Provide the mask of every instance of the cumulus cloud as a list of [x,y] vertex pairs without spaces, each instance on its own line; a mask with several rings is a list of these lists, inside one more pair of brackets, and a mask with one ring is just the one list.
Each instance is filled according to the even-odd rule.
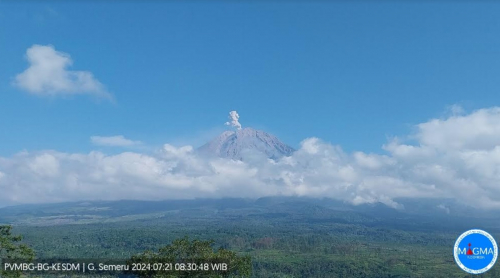
[[459,115],[452,116],[445,120],[439,119],[434,119],[428,122],[419,124],[417,138],[421,144],[428,146],[440,151],[464,150],[491,150],[500,144],[499,138],[500,130],[500,108],[496,107],[489,109],[481,109],[467,116]]
[[204,197],[256,197],[280,195],[327,197],[343,200],[356,204],[381,202],[393,207],[400,207],[394,199],[402,197],[453,198],[464,204],[482,208],[500,208],[500,108],[480,109],[469,114],[441,119],[434,119],[416,126],[416,132],[411,136],[418,141],[414,144],[406,144],[399,139],[390,140],[384,147],[385,155],[360,152],[345,153],[340,146],[328,144],[317,138],[309,138],[302,141],[300,148],[290,156],[273,161],[261,155],[250,154],[242,161],[202,157],[190,146],[177,147],[167,144],[154,154],[127,152],[111,155],[98,152],[83,154],[52,151],[32,152],[23,152],[11,157],[0,157],[0,203],[22,202],[26,203],[64,201],[88,199],[143,199],[147,200]]
[[135,141],[128,139],[121,135],[117,135],[119,136],[110,136],[106,137],[100,136],[91,136],[90,139],[92,144],[100,146],[108,146],[127,147],[140,145],[143,143],[140,141]]
[[231,111],[230,110],[228,118],[230,120],[224,124],[233,127],[234,127],[239,130],[243,127],[242,126],[239,122],[239,114],[236,112],[238,111]]
[[112,97],[105,89],[103,84],[96,79],[90,71],[73,71],[68,69],[73,63],[70,55],[62,52],[56,51],[53,46],[34,45],[26,51],[26,56],[29,66],[26,70],[15,77],[14,85],[32,94],[40,96],[74,95],[77,94],[90,94],[101,97],[110,98]]

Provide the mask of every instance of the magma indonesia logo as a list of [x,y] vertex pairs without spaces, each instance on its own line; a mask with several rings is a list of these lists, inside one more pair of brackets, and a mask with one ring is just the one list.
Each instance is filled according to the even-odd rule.
[[485,272],[492,268],[496,261],[498,256],[498,248],[495,239],[488,233],[482,230],[474,229],[466,232],[459,236],[454,247],[454,257],[457,264],[464,271],[471,274],[480,274]]

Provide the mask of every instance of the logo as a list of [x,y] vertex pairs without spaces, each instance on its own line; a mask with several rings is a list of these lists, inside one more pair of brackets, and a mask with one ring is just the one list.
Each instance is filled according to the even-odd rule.
[[463,234],[458,237],[454,246],[454,257],[457,264],[464,271],[471,274],[480,274],[485,272],[492,268],[496,261],[498,256],[498,248],[495,239],[488,233],[482,230],[477,229],[473,229],[463,233]]

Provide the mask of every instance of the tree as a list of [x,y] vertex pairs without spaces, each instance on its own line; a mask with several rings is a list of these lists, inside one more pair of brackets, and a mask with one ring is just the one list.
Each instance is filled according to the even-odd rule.
[[[33,250],[26,245],[20,243],[22,237],[18,235],[12,235],[12,227],[8,225],[0,225],[0,261],[7,259],[8,260],[20,260],[24,262],[32,261],[35,255]],[[0,269],[0,277],[21,277],[21,271],[5,271],[2,266]]]
[[[252,266],[250,256],[238,256],[235,252],[221,248],[215,251],[212,247],[214,240],[204,241],[196,240],[190,241],[188,237],[175,240],[169,245],[161,248],[157,252],[147,251],[132,257],[128,262],[128,266],[141,265],[144,267],[141,271],[129,271],[141,277],[250,277]],[[214,270],[214,265],[227,264],[227,270]],[[164,269],[158,270],[160,264]]]

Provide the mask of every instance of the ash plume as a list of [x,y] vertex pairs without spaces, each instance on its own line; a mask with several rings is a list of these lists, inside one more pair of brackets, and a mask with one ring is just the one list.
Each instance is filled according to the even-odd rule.
[[230,110],[228,118],[230,120],[224,124],[233,127],[234,127],[238,130],[241,130],[242,128],[241,124],[239,122],[239,116],[237,112],[238,111],[231,111]]

